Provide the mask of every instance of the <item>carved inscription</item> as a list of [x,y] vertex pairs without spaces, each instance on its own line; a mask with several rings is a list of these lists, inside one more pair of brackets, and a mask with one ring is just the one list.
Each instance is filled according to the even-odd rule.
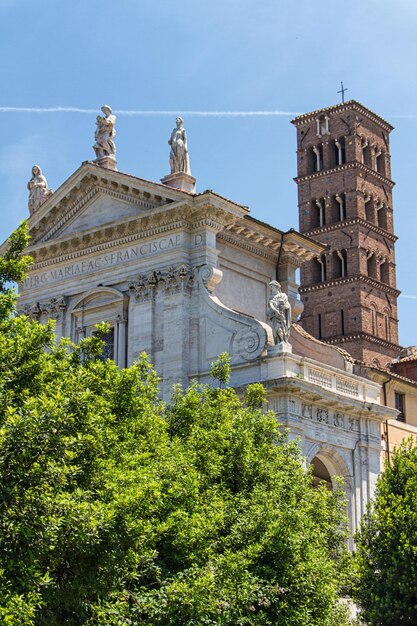
[[23,284],[23,288],[34,288],[46,284],[64,280],[97,271],[101,269],[119,265],[130,261],[166,251],[177,247],[181,245],[181,235],[179,234],[174,236],[162,238],[157,240],[146,242],[117,251],[92,257],[88,259],[63,266],[59,268],[54,268],[28,277]]

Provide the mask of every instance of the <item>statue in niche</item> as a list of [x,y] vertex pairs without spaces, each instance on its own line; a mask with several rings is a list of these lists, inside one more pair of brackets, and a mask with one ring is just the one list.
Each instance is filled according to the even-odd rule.
[[268,316],[273,332],[275,343],[288,342],[291,324],[291,306],[287,295],[282,292],[280,283],[276,281],[271,281],[269,284],[271,295],[268,304]]
[[48,185],[45,177],[42,173],[41,168],[37,165],[32,166],[32,177],[27,185],[29,192],[28,208],[29,206],[30,216],[37,211],[47,200],[52,195],[53,191]]
[[96,158],[100,159],[104,157],[115,157],[116,151],[114,138],[116,134],[115,126],[116,122],[116,116],[112,114],[112,110],[110,106],[104,105],[100,108],[104,115],[104,116],[97,115],[96,120],[95,143],[93,147],[96,154]]
[[187,142],[186,130],[183,126],[183,119],[180,117],[176,117],[176,128],[173,129],[168,143],[171,147],[169,160],[170,162],[171,174],[180,173],[184,173],[191,175]]

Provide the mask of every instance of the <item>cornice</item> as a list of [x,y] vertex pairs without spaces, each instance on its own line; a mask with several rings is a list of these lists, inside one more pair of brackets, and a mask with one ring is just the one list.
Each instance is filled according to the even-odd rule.
[[313,258],[322,252],[327,247],[322,244],[295,231],[291,230],[284,233],[273,228],[268,228],[268,224],[260,223],[245,218],[244,220],[237,220],[235,223],[227,225],[225,229],[218,237],[221,239],[255,254],[259,251],[267,249],[267,253],[264,252],[260,254],[275,261],[277,257],[275,253],[281,248],[280,256],[282,260],[291,259],[291,262],[297,261],[298,265]]
[[335,279],[300,287],[299,290],[300,294],[307,293],[333,287],[356,282],[360,282],[371,285],[383,292],[388,293],[396,298],[400,295],[401,291],[391,287],[370,277],[360,274],[355,276]]
[[48,266],[75,259],[95,253],[104,251],[138,241],[161,234],[165,234],[182,228],[190,229],[190,224],[186,221],[179,221],[163,225],[141,232],[137,232],[127,236],[118,238],[111,238],[107,241],[93,245],[87,245],[84,237],[79,240],[79,249],[74,250],[65,254],[60,253],[61,246],[56,245],[44,250],[50,251],[50,255],[42,260],[36,261],[37,255],[29,251],[35,262],[30,268],[31,272]]
[[310,250],[315,249],[319,254],[320,248],[324,249],[326,246],[309,237],[305,234],[303,234],[293,228],[286,231],[279,230],[279,229],[250,215],[245,215],[243,220],[238,220],[236,223],[236,227],[244,225],[252,224],[252,230],[257,233],[266,235],[280,241],[286,242],[291,241],[291,244],[295,242],[299,245]]
[[273,262],[276,262],[279,254],[277,250],[266,246],[258,245],[244,237],[224,229],[218,235],[218,239],[233,245],[255,255],[260,256]]
[[28,252],[34,260],[31,270],[45,267],[52,264],[77,258],[96,252],[101,251],[180,229],[190,231],[204,227],[220,232],[231,217],[219,209],[209,208],[193,211],[191,206],[174,203],[165,211],[143,213],[132,218],[80,233],[74,233],[65,238],[58,240],[53,239],[33,246],[29,246]]
[[367,177],[369,174],[378,181],[386,185],[391,189],[395,186],[395,182],[372,169],[366,165],[357,161],[343,164],[335,167],[305,175],[296,177],[293,179],[297,184],[306,182],[312,180],[322,178],[332,174],[357,169],[365,173]]
[[353,341],[366,341],[383,347],[396,352],[400,352],[404,349],[397,344],[392,343],[383,339],[379,338],[364,332],[359,332],[348,335],[329,338],[320,340],[327,344],[332,344],[349,343]]
[[350,100],[345,103],[341,103],[328,107],[303,114],[297,117],[290,122],[296,126],[300,126],[316,120],[318,116],[327,113],[331,116],[338,114],[345,111],[352,110],[360,113],[370,120],[386,130],[388,133],[392,131],[394,127],[384,119],[366,107],[354,100]]
[[[373,419],[380,420],[386,419],[386,411],[387,407],[373,403],[366,402],[349,396],[344,396],[333,391],[303,379],[283,377],[284,378],[273,379],[263,382],[268,394],[268,397],[272,399],[276,394],[289,394],[293,398],[297,396],[301,399],[306,401],[315,403],[322,407],[327,407],[334,411],[341,411],[346,414]],[[392,410],[388,408],[388,412],[391,414]]]
[[309,237],[313,237],[319,234],[330,232],[353,225],[358,225],[379,235],[389,240],[394,243],[398,240],[397,236],[361,218],[357,217],[348,219],[326,226],[316,228],[305,232],[304,234]]

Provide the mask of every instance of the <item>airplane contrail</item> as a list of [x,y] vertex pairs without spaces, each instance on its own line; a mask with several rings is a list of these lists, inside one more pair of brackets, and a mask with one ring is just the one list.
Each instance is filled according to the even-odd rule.
[[[235,117],[258,116],[288,116],[299,115],[298,112],[273,110],[269,111],[185,111],[178,109],[174,111],[156,110],[114,110],[115,114],[130,116],[169,116],[181,114],[192,116]],[[12,107],[0,106],[0,113],[78,113],[93,114],[98,112],[98,109],[89,109],[74,107],[50,107],[46,108],[28,107]]]
[[[301,115],[302,112],[275,110],[241,111],[187,111],[179,109],[175,110],[114,110],[115,114],[123,116],[175,116],[179,114],[186,116],[207,117],[273,117],[280,116],[289,117]],[[69,113],[96,114],[100,109],[90,109],[75,107],[60,107],[62,106],[39,108],[41,107],[18,107],[0,106],[0,113]],[[385,117],[392,119],[414,120],[417,119],[417,114],[384,114]]]

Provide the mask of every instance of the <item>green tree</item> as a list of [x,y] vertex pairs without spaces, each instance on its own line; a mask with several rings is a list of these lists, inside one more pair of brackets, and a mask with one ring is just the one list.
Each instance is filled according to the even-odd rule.
[[158,379],[144,354],[133,367],[119,371],[113,362],[100,360],[103,344],[100,333],[75,345],[65,339],[55,346],[53,323],[43,326],[13,312],[15,296],[6,281],[22,279],[29,260],[21,254],[26,238],[23,226],[12,240],[10,249],[0,266],[0,623],[10,626],[113,626],[125,624],[153,626],[224,625],[343,626],[347,621],[338,600],[345,549],[344,506],[339,492],[311,488],[311,479],[295,442],[287,443],[272,412],[263,413],[264,393],[260,385],[249,386],[243,402],[228,385],[229,363],[225,354],[212,366],[221,387],[193,384],[185,391],[176,386],[169,407],[158,399]]
[[374,626],[417,625],[417,449],[414,442],[410,440],[397,449],[393,457],[392,464],[386,466],[378,481],[374,500],[363,520],[357,538],[357,550],[356,554],[357,578],[354,595],[361,608],[366,623]]

